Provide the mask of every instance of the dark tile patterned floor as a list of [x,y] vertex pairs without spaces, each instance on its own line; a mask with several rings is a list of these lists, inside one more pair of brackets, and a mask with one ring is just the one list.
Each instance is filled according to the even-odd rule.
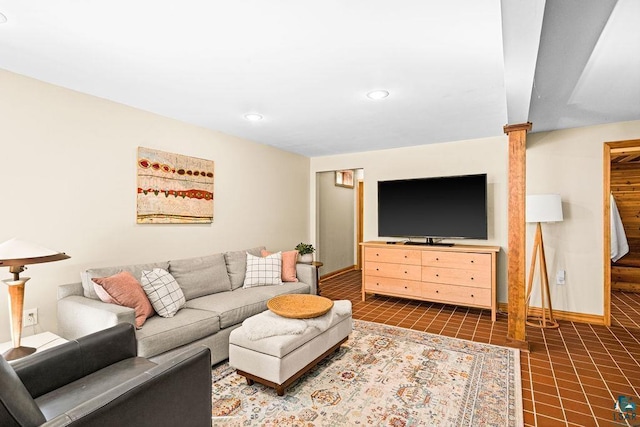
[[[521,353],[521,367],[525,426],[640,426],[640,294],[616,292],[612,294],[612,327],[564,321],[560,321],[560,329],[544,330],[527,326],[527,338],[531,345],[531,353]],[[499,313],[496,322],[491,322],[490,311],[380,296],[369,296],[364,303],[361,298],[361,272],[351,271],[321,281],[322,295],[334,300],[349,299],[353,304],[353,318],[376,322],[480,342],[504,345],[507,329],[507,316]],[[619,396],[629,396],[637,406],[636,419],[625,421],[613,409]]]

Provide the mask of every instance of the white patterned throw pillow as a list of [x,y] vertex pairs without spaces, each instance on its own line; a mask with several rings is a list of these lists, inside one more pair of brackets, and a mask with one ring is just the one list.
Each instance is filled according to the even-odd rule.
[[143,270],[141,277],[141,284],[154,309],[159,316],[166,317],[173,317],[181,307],[185,306],[186,300],[183,291],[172,275],[164,269],[155,268],[151,271]]
[[243,288],[247,288],[268,285],[282,285],[281,273],[282,263],[282,256],[281,251],[264,257],[258,257],[247,253],[247,265]]

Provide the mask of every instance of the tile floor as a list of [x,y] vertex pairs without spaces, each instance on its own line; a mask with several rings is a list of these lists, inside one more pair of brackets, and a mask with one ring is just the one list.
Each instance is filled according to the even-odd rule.
[[[615,292],[612,296],[612,326],[608,327],[564,321],[560,321],[560,329],[544,330],[527,326],[527,333],[532,351],[521,355],[524,418],[525,426],[640,426],[640,294]],[[361,275],[359,271],[352,271],[320,281],[322,295],[332,299],[348,299],[353,302],[353,318],[498,345],[504,344],[507,330],[507,316],[501,312],[496,322],[491,323],[490,311],[380,296],[368,296],[366,302],[361,301]],[[619,396],[627,396],[637,405],[636,418],[625,421],[614,410],[614,405]]]

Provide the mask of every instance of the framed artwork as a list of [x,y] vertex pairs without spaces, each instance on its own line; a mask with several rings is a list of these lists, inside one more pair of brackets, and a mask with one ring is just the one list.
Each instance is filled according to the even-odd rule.
[[137,172],[137,223],[212,223],[213,219],[214,187],[214,161],[208,160],[141,147],[138,147]]
[[353,170],[341,170],[335,172],[335,185],[337,186],[349,188],[354,188],[354,174]]

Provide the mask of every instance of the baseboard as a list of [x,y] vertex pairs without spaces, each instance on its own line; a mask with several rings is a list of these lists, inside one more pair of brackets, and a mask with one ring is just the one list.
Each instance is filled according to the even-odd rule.
[[[553,309],[553,311],[555,320],[561,320],[600,325],[605,325],[604,319],[604,315],[597,315],[565,311]],[[529,314],[535,316],[540,316],[543,310],[539,307],[529,307]],[[508,313],[508,303],[498,303],[499,310]]]
[[346,267],[342,269],[331,272],[320,276],[320,280],[326,280],[326,279],[341,275],[342,274],[353,271],[357,269],[357,265],[353,265],[353,266]]

